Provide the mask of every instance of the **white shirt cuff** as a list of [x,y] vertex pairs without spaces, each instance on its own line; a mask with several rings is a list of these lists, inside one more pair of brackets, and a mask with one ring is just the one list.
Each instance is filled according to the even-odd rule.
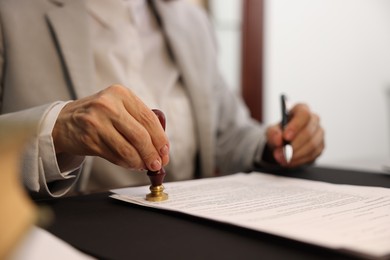
[[[53,104],[46,114],[40,126],[39,143],[39,153],[42,160],[45,174],[46,182],[49,183],[53,181],[73,178],[76,176],[68,174],[80,168],[85,158],[84,156],[78,156],[67,154],[56,155],[54,144],[52,136],[52,132],[57,119],[60,112],[64,106],[73,101],[63,102],[60,101]],[[62,165],[61,170],[59,165]]]

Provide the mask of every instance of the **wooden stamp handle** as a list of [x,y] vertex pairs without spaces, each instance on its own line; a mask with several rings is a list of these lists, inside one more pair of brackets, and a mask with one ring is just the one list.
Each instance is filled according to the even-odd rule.
[[[158,171],[148,171],[147,174],[151,182],[151,185],[155,187],[163,185],[162,184],[166,173],[163,167]],[[163,112],[157,109],[153,109],[152,111],[156,114],[164,130],[165,130],[166,121],[165,116]]]

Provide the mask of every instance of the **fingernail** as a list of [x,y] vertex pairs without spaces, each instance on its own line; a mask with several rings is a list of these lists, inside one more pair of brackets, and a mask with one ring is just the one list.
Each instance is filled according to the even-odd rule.
[[159,160],[155,160],[151,165],[152,170],[160,170],[161,168],[161,164]]
[[161,155],[168,155],[169,153],[168,145],[164,145],[161,149],[160,151]]

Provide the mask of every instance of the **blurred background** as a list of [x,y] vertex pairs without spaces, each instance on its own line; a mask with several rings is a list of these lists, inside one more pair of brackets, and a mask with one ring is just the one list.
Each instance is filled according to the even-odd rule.
[[382,171],[390,169],[390,0],[200,0],[187,0],[206,9],[215,28],[219,46],[219,61],[222,72],[230,87],[242,95],[250,108],[253,117],[268,124],[280,121],[279,95],[284,92],[289,98],[290,103],[302,102],[306,103],[319,114],[326,132],[326,150],[317,163],[321,165]]

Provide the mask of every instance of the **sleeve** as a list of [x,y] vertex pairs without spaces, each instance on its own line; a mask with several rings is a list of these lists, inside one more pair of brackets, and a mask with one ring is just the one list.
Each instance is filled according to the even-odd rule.
[[45,182],[48,183],[65,179],[72,178],[71,173],[77,170],[80,166],[84,159],[84,156],[73,156],[68,154],[64,154],[56,155],[55,149],[52,136],[52,132],[57,118],[61,110],[68,102],[55,102],[52,106],[48,111],[41,124],[38,138],[39,142],[39,152],[42,158],[43,165],[45,170]]
[[229,88],[221,74],[218,63],[218,54],[216,37],[215,32],[210,22],[209,17],[203,10],[182,2],[183,8],[181,15],[185,12],[186,16],[182,18],[186,25],[192,25],[191,32],[187,36],[191,41],[187,42],[188,46],[197,46],[192,48],[192,69],[195,78],[202,77],[197,81],[198,92],[203,92],[204,98],[203,103],[207,105],[210,109],[211,116],[210,121],[203,121],[197,123],[204,124],[210,123],[211,136],[210,139],[214,158],[218,173],[225,174],[253,170],[260,161],[266,144],[265,126],[254,120],[250,116],[249,112],[240,95]]
[[255,166],[261,163],[262,154],[266,144],[265,126],[251,118],[248,110],[241,97],[229,90],[221,76],[218,76],[217,84],[214,92],[215,94],[214,98],[216,107],[216,113],[215,118],[217,127],[216,132],[217,136],[216,141],[216,161],[218,170],[223,174],[228,174],[236,172],[253,170]]
[[[54,125],[55,120],[60,110],[67,103],[63,102],[56,102],[44,105],[16,112],[4,114],[0,116],[0,125],[10,120],[16,122],[29,122],[35,126],[35,132],[33,136],[26,146],[21,161],[21,174],[22,180],[27,189],[32,192],[32,197],[59,197],[64,195],[70,190],[77,180],[83,164],[84,157],[74,156],[69,156],[58,158],[56,157],[53,142],[49,133]],[[67,167],[59,167],[58,164],[67,164]]]
[[253,170],[257,166],[262,163],[262,157],[266,144],[266,126],[251,118],[249,111],[240,95],[229,88],[220,72],[217,60],[218,56],[217,43],[215,33],[208,19],[205,19],[207,24],[208,32],[207,38],[211,41],[214,46],[214,55],[209,55],[214,57],[214,81],[212,94],[213,112],[214,112],[213,119],[215,123],[216,145],[215,149],[216,153],[216,162],[218,170],[221,174],[228,174],[236,172]]
[[[77,180],[80,171],[83,164],[84,157],[66,155],[56,156],[51,133],[59,112],[67,102],[54,102],[52,103],[43,105],[10,113],[5,113],[1,110],[0,121],[0,128],[3,123],[10,121],[23,124],[26,123],[35,127],[34,135],[26,146],[21,161],[21,175],[22,181],[26,188],[31,191],[33,197],[51,196],[56,197],[61,196],[68,192]],[[3,32],[3,24],[0,24],[0,111],[3,106],[3,98],[5,89],[4,85],[6,80],[4,77],[6,64],[5,58],[6,54]]]

